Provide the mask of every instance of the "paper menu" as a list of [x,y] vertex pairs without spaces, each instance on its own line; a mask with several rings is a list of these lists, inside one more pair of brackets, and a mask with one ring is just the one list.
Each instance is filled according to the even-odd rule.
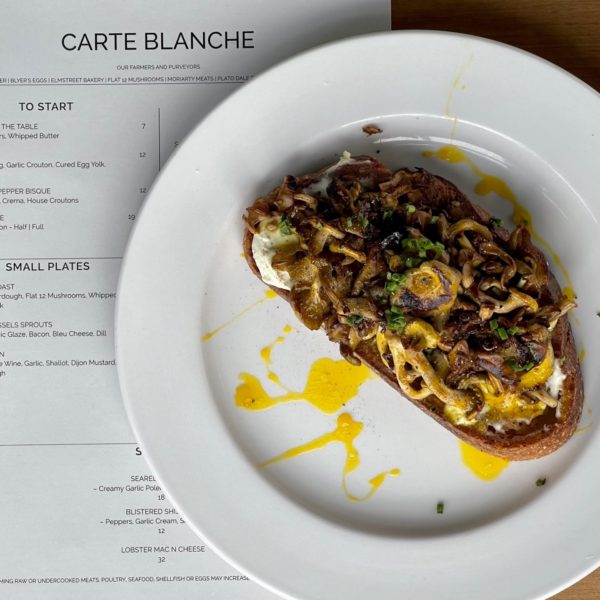
[[388,1],[343,0],[284,2],[274,0],[172,3],[110,0],[85,6],[80,2],[4,4],[0,30],[0,478],[0,596],[11,598],[272,598],[271,594],[231,568],[195,536],[171,506],[146,465],[123,411],[114,363],[113,314],[117,280],[127,236],[153,179],[190,128],[225,96],[262,69],[298,51],[340,37],[389,28],[390,8]]

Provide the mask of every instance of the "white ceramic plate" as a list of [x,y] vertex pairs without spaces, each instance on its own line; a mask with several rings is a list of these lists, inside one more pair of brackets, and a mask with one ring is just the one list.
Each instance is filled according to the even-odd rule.
[[[513,48],[473,37],[429,32],[401,32],[349,39],[303,54],[261,75],[217,107],[191,134],[157,180],[139,218],[125,260],[118,299],[117,348],[120,376],[129,416],[149,462],[169,496],[191,527],[237,568],[274,591],[291,598],[531,599],[548,597],[588,573],[600,562],[600,440],[595,423],[600,395],[598,355],[600,176],[600,96],[556,66]],[[586,351],[583,366],[586,396],[582,425],[592,424],[556,453],[541,460],[510,465],[493,483],[479,480],[462,464],[457,440],[379,381],[368,381],[344,409],[366,425],[356,443],[363,463],[347,480],[351,493],[362,494],[374,473],[398,466],[402,475],[388,480],[368,502],[350,503],[340,489],[344,452],[339,443],[262,470],[256,464],[335,428],[336,415],[324,415],[305,402],[288,403],[263,412],[238,410],[233,399],[241,371],[257,375],[274,394],[258,352],[290,325],[295,329],[273,351],[273,368],[291,389],[302,390],[311,363],[320,356],[340,357],[321,334],[302,330],[286,304],[272,299],[254,307],[205,343],[203,336],[264,297],[264,289],[240,259],[243,209],[290,171],[298,175],[332,161],[343,151],[374,154],[391,166],[422,166],[451,179],[475,200],[509,221],[510,205],[494,194],[479,198],[473,191],[477,177],[470,165],[423,157],[423,152],[448,144],[461,148],[482,171],[501,177],[533,215],[535,227],[552,245],[571,276],[580,303],[572,317],[578,347]],[[360,129],[373,122],[384,132],[368,138]],[[438,500],[445,501],[444,515],[435,513]],[[534,485],[539,476],[548,478],[544,488]]]

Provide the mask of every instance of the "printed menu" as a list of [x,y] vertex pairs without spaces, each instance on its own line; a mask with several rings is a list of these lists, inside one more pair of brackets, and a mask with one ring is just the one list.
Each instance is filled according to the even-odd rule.
[[113,0],[87,4],[72,0],[59,3],[39,1],[3,3],[0,24],[0,481],[0,597],[13,599],[50,598],[273,598],[272,594],[233,569],[194,534],[170,503],[149,469],[127,421],[119,391],[113,345],[113,316],[118,275],[129,232],[153,180],[192,127],[225,97],[265,68],[302,50],[341,37],[390,28],[390,6],[388,0],[303,0],[293,3],[274,0],[179,1]]

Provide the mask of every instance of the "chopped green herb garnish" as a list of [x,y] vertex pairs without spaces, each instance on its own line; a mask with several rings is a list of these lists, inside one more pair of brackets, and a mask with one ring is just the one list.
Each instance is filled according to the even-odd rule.
[[383,214],[383,218],[386,219],[390,218],[394,213],[396,211],[392,210],[385,210]]
[[408,214],[413,213],[416,211],[416,207],[412,204],[407,204],[406,206],[406,210]]
[[346,320],[347,324],[354,326],[359,324],[360,323],[364,320],[364,317],[360,315],[355,314],[353,315],[346,316]]
[[437,505],[436,510],[437,514],[443,514],[444,512],[444,503],[442,502],[438,502]]
[[441,256],[445,250],[444,245],[439,242],[433,242],[426,238],[411,238],[402,240],[402,249],[417,253],[421,257],[426,257],[426,251],[434,251],[437,259]]
[[544,486],[547,480],[544,476],[544,478],[538,478],[536,482],[536,486],[539,487]]
[[494,332],[494,333],[500,340],[505,341],[507,340],[509,336],[505,328],[503,327],[498,327]]
[[293,232],[290,224],[286,217],[284,216],[281,220],[279,224],[279,229],[281,234],[284,235],[291,235]]
[[392,331],[398,333],[402,332],[406,325],[406,320],[403,312],[398,306],[392,305],[389,309],[385,311],[385,315],[387,327]]
[[320,230],[323,228],[323,224],[321,222],[317,222],[316,227],[319,231]]
[[517,334],[520,330],[518,327],[514,326],[507,329],[499,325],[497,319],[491,319],[489,323],[490,328],[496,337],[503,341],[507,341],[508,337]]
[[497,227],[501,227],[503,223],[501,219],[499,218],[494,217],[489,220],[489,225]]
[[423,261],[424,263],[423,259],[416,257],[409,257],[405,259],[405,263],[406,267],[411,268],[419,266]]
[[510,366],[515,373],[526,372],[530,371],[536,364],[532,361],[528,361],[523,364],[519,364],[517,360],[513,357],[506,359],[506,364]]
[[363,228],[365,228],[368,226],[369,222],[367,218],[361,213],[359,213],[357,217],[358,221]]
[[347,227],[351,227],[353,226],[353,222],[352,218],[348,217],[346,220],[346,223]]
[[405,283],[406,279],[406,275],[400,273],[396,273],[388,272],[386,278],[386,282],[384,288],[388,294],[392,294],[398,290]]
[[435,215],[431,217],[430,224],[432,224],[432,225],[437,223],[439,219],[439,216]]
[[403,257],[406,267],[410,268],[418,266],[428,258],[428,252],[431,251],[435,252],[435,257],[436,259],[441,257],[445,250],[444,245],[439,242],[433,242],[426,238],[402,239],[402,248],[405,252],[418,255],[416,256],[405,256]]

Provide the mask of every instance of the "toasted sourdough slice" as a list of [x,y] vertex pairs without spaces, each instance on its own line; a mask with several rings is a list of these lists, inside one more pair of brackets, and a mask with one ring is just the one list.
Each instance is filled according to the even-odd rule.
[[248,208],[243,243],[244,255],[252,272],[291,304],[296,314],[309,329],[323,328],[348,361],[368,365],[377,375],[456,436],[482,450],[510,460],[529,460],[552,453],[571,437],[579,422],[583,401],[583,387],[578,357],[566,312],[575,305],[564,296],[541,251],[532,244],[528,231],[518,226],[511,234],[449,181],[421,169],[392,171],[371,157],[344,155],[339,162],[314,174],[285,178],[282,184]]

